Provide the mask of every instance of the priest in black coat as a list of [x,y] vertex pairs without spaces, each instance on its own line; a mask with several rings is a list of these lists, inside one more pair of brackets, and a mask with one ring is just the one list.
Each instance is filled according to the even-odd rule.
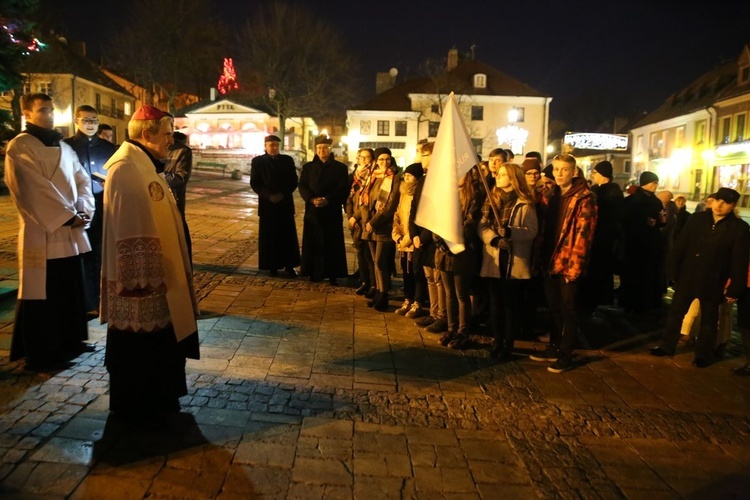
[[337,285],[337,277],[348,277],[343,226],[343,205],[349,192],[348,166],[335,160],[331,152],[331,139],[324,136],[316,138],[316,155],[314,159],[303,166],[299,186],[299,192],[306,204],[305,209],[302,249],[302,261],[301,274],[309,277],[311,281],[318,282],[327,277],[332,285]]
[[274,135],[270,135],[265,138],[265,154],[254,158],[251,163],[251,187],[258,195],[259,235],[258,239],[259,249],[259,270],[269,270],[271,276],[276,276],[279,269],[284,268],[289,278],[297,275],[294,268],[300,265],[300,253],[296,226],[294,218],[295,213],[293,193],[297,187],[298,178],[294,160],[288,155],[279,154],[280,146],[280,138]]

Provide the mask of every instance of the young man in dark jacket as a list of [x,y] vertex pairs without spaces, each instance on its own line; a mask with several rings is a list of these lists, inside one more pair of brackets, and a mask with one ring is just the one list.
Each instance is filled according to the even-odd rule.
[[100,275],[102,248],[102,237],[103,185],[103,181],[92,175],[96,173],[106,176],[103,166],[118,148],[110,142],[99,138],[97,134],[99,123],[98,112],[94,107],[87,105],[81,105],[76,109],[75,120],[76,134],[64,140],[76,153],[85,170],[91,179],[91,184],[95,205],[95,212],[90,226],[86,231],[92,248],[91,252],[83,254],[85,292],[86,296],[86,307],[90,317],[98,316],[100,292]]

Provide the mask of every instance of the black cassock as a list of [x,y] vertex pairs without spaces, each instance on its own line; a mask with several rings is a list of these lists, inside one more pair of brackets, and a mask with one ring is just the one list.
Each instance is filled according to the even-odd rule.
[[[252,159],[250,186],[259,195],[259,270],[276,270],[284,268],[293,268],[300,265],[300,253],[296,226],[294,218],[295,211],[293,193],[297,187],[298,178],[293,159],[287,155],[278,155],[274,157],[266,154]],[[270,199],[270,194],[281,193],[284,199],[274,204]]]
[[[302,260],[301,275],[310,277],[315,280],[344,277],[348,276],[343,226],[343,205],[349,193],[349,179],[347,166],[331,157],[324,163],[317,157],[303,166],[299,186],[299,193],[306,203],[305,208],[302,250]],[[324,196],[329,203],[324,207],[315,207],[311,199]]]

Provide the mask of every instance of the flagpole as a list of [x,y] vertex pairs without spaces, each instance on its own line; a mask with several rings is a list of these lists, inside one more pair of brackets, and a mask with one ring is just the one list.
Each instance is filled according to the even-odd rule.
[[498,212],[491,195],[487,181],[484,175],[482,174],[481,169],[475,166],[478,170],[480,178],[481,178],[483,187],[484,187],[487,194],[487,200],[490,205],[495,218],[496,224],[499,224],[500,220]]

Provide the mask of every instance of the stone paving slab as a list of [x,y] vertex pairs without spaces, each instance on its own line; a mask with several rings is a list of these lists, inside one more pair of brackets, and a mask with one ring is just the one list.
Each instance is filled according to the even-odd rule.
[[[257,199],[245,182],[223,180],[201,172],[189,186],[188,218],[194,242],[196,287],[204,317],[198,321],[203,358],[187,364],[189,394],[182,399],[183,413],[172,417],[165,432],[143,432],[108,414],[108,377],[103,365],[105,327],[92,320],[89,334],[100,348],[77,359],[74,368],[56,373],[25,373],[22,363],[8,363],[8,345],[13,301],[0,298],[0,395],[0,498],[476,498],[740,498],[750,487],[750,381],[728,374],[740,360],[730,358],[704,370],[693,368],[687,351],[668,360],[647,356],[649,341],[659,334],[609,309],[588,350],[581,350],[579,368],[557,376],[525,356],[543,345],[526,340],[518,341],[515,361],[501,365],[488,357],[489,338],[476,334],[471,349],[459,353],[439,346],[436,335],[428,334],[403,317],[367,308],[352,286],[332,287],[299,279],[270,278],[257,270]],[[14,234],[18,223],[8,197],[0,197],[0,234]],[[15,238],[0,239],[0,269],[15,269]],[[734,337],[729,356],[738,356],[739,339]],[[303,211],[298,198],[298,230]],[[395,291],[392,310],[400,302]],[[348,249],[350,269],[354,254]]]

